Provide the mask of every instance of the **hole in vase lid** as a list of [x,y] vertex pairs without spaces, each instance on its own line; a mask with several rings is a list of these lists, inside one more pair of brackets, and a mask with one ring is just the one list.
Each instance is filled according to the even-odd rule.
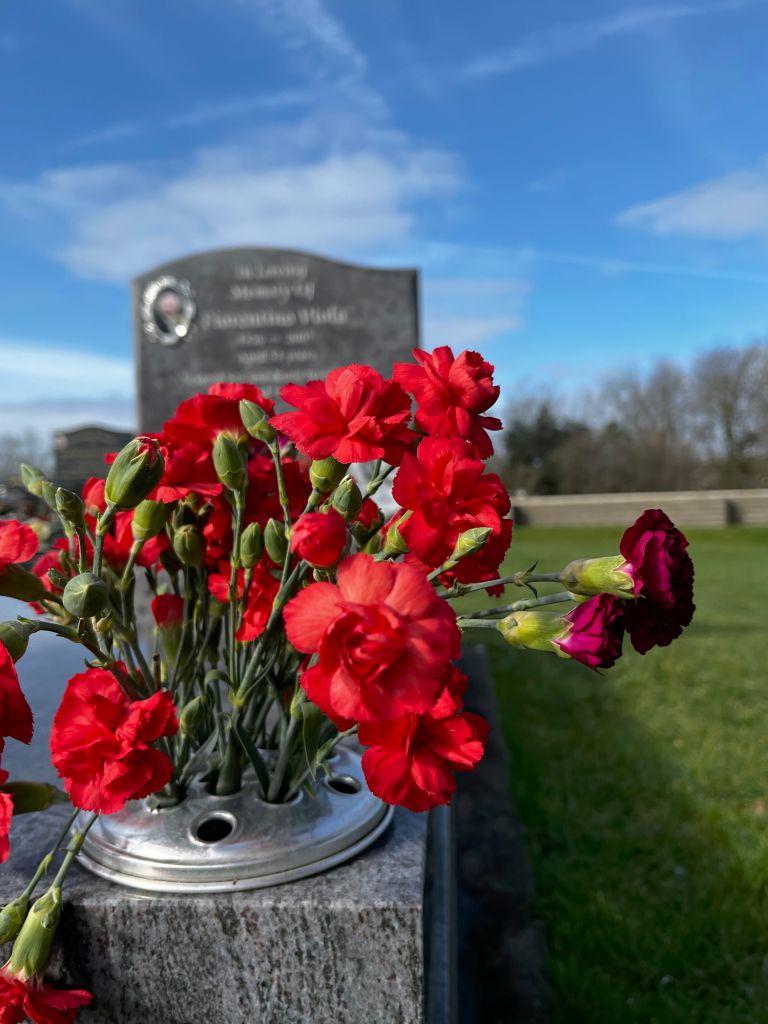
[[340,775],[336,776],[331,776],[327,781],[327,785],[336,792],[345,795],[354,795],[360,792],[361,788],[360,782],[351,776],[345,775]]
[[195,828],[194,832],[195,838],[202,843],[211,844],[217,843],[228,837],[233,831],[235,823],[231,818],[221,815],[210,815],[199,822]]

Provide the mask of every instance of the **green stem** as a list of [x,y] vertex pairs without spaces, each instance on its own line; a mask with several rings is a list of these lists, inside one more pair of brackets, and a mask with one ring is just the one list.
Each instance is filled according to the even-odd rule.
[[383,473],[380,470],[382,460],[378,460],[374,468],[374,473],[366,488],[365,496],[369,497],[376,493],[381,486],[396,468],[395,466],[388,466]]
[[[542,574],[533,574],[526,571],[522,571],[511,575],[477,583],[456,583],[448,590],[442,592],[440,596],[450,598],[463,596],[468,593],[485,589],[491,587],[512,585],[521,587],[525,586],[530,582],[562,582],[560,573]],[[442,567],[431,574],[430,578],[436,574],[444,571]]]
[[481,611],[466,617],[470,618],[487,619],[491,617],[502,617],[507,614],[560,603],[571,602],[575,599],[569,591],[563,591],[557,593],[527,600],[519,601],[506,605]]
[[[236,734],[234,720],[234,716],[229,725],[223,758],[216,784],[216,795],[229,795],[239,791],[242,783],[241,746]],[[237,715],[237,710],[232,714]]]
[[48,871],[56,853],[68,834],[77,817],[80,812],[79,809],[75,809],[70,816],[55,842],[38,866],[32,878],[22,894],[21,898],[29,899],[40,880]]
[[233,527],[233,543],[230,573],[228,621],[229,649],[229,674],[234,686],[237,677],[236,644],[236,637],[239,616],[238,583],[238,578],[240,566],[240,546],[243,527],[244,511],[244,492],[233,492],[234,504]]
[[288,495],[285,483],[283,468],[280,453],[279,446],[275,438],[269,446],[275,468],[279,499],[283,513],[284,521],[286,528],[290,528],[291,524],[291,519]]
[[87,569],[86,529],[84,528],[80,530],[77,530],[78,552],[78,567],[80,573],[84,573]]
[[284,781],[293,741],[300,724],[297,719],[292,718],[283,737],[277,762],[270,784],[266,800],[271,803],[276,802]]
[[115,516],[117,508],[115,504],[110,502],[103,513],[99,517],[96,534],[94,548],[93,573],[98,577],[101,573],[103,542],[104,538]]
[[497,630],[498,624],[495,620],[481,619],[476,619],[469,617],[458,617],[456,621],[457,625],[460,629],[471,629],[480,628]]
[[66,854],[52,883],[51,888],[60,887],[76,856],[80,850],[86,837],[87,833],[97,819],[99,815],[95,813],[90,818],[82,830],[75,833],[70,840],[66,848]]

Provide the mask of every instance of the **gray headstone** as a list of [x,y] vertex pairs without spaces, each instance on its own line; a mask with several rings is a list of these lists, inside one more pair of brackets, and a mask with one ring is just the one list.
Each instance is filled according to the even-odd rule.
[[134,313],[140,430],[157,432],[181,400],[217,381],[254,382],[272,398],[283,384],[321,378],[338,365],[363,361],[389,377],[394,362],[408,360],[419,341],[418,271],[362,267],[289,250],[246,248],[207,252],[168,263],[145,273],[134,281]]
[[105,453],[119,451],[132,437],[132,433],[99,426],[85,426],[74,430],[58,432],[54,437],[55,463],[54,479],[58,485],[78,491],[89,477],[102,477],[106,475]]

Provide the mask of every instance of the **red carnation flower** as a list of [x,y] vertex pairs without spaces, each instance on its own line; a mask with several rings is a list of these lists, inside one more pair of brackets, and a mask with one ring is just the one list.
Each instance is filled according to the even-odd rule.
[[221,493],[222,485],[216,475],[211,456],[210,449],[191,443],[187,443],[162,435],[157,435],[165,464],[164,472],[160,482],[150,496],[152,500],[168,503],[183,499],[191,493],[204,497],[211,497]]
[[26,562],[36,554],[39,544],[37,536],[29,526],[16,520],[5,520],[0,522],[0,572],[4,571],[9,565]]
[[31,741],[33,732],[33,715],[28,703],[21,690],[13,660],[4,645],[0,642],[0,738],[10,737],[26,744]]
[[322,459],[331,455],[343,464],[383,459],[391,465],[399,465],[406,450],[412,447],[416,435],[407,427],[411,416],[410,400],[397,382],[385,379],[370,367],[353,364],[332,371],[324,381],[311,381],[305,386],[287,384],[280,391],[281,399],[300,410],[274,416],[270,421],[273,426],[295,443],[299,450],[313,459]]
[[[272,562],[262,559],[253,570],[241,623],[236,634],[236,640],[243,642],[248,642],[257,638],[263,631],[271,613],[275,597],[279,588],[279,581],[271,573]],[[210,574],[208,581],[209,589],[214,598],[222,603],[228,603],[231,575],[231,562],[222,560],[219,564],[219,572]],[[238,569],[237,595],[241,600],[245,594],[245,573],[243,569]]]
[[[13,812],[13,799],[10,794],[0,793],[0,863],[4,863],[8,858],[10,854],[9,834]],[[4,784],[8,778],[8,773],[0,768],[0,786]],[[4,741],[0,737],[0,755],[3,753]],[[0,1010],[3,1008],[0,1003]]]
[[384,521],[384,517],[377,503],[371,497],[365,497],[362,503],[360,511],[355,521],[361,524],[365,530],[372,531],[377,527],[382,525]]
[[472,443],[483,460],[493,455],[493,446],[486,430],[501,430],[502,424],[498,418],[481,415],[496,402],[500,389],[493,382],[493,366],[485,361],[477,352],[464,351],[455,359],[451,347],[442,346],[429,353],[415,348],[413,354],[419,365],[404,363],[394,365],[394,375],[405,390],[413,394],[418,406],[415,419],[416,425],[428,435],[444,438],[462,438]]
[[360,722],[358,737],[360,742],[368,747],[363,756],[362,763],[368,785],[372,792],[386,802],[402,806],[412,811],[423,811],[440,804],[448,804],[456,787],[455,773],[473,769],[482,756],[489,726],[481,716],[462,710],[461,695],[466,685],[466,676],[451,666],[447,683],[435,705],[424,714],[409,714],[391,721]]
[[[134,541],[132,526],[134,510],[117,513],[112,532],[105,535],[103,545],[103,556],[108,565],[117,573],[121,573],[127,563]],[[136,559],[136,564],[141,567],[150,568],[156,565],[162,552],[170,547],[170,542],[166,534],[162,533],[145,541]]]
[[28,1018],[35,1024],[72,1024],[79,1008],[89,1004],[93,996],[85,990],[62,990],[46,984],[37,976],[23,978],[12,973],[7,964],[0,971],[0,1024],[20,1024]]
[[171,778],[173,767],[166,754],[149,746],[161,737],[174,735],[178,727],[173,701],[168,691],[160,691],[145,700],[133,701],[127,698],[114,676],[106,670],[90,669],[70,679],[55,717],[51,737],[52,762],[63,779],[73,804],[82,809],[108,814],[120,810],[128,800],[143,798],[163,788]]
[[[61,595],[64,588],[55,586],[48,576],[48,569],[53,568],[65,575],[69,575],[61,559],[61,553],[67,549],[68,544],[65,538],[59,538],[50,549],[42,554],[31,567],[31,571],[39,578],[45,589],[54,594]],[[32,602],[31,606],[37,614],[43,614],[47,611],[38,602]],[[89,541],[87,544],[88,550],[93,550]]]
[[506,518],[511,506],[508,493],[497,475],[486,472],[472,445],[465,440],[425,438],[419,445],[416,456],[406,455],[394,479],[393,496],[400,506],[414,513],[398,527],[411,552],[425,566],[436,569],[449,558],[460,535],[470,528],[490,527],[491,535],[479,551],[462,559],[451,574],[462,582],[478,582],[495,578],[510,543],[513,522]]
[[331,508],[326,512],[302,514],[294,526],[289,549],[314,567],[321,568],[328,568],[335,565],[340,560],[347,541],[347,532],[345,520],[335,509]]
[[[263,529],[270,518],[282,519],[283,515],[279,497],[275,467],[271,458],[257,453],[248,462],[248,484],[244,525],[257,521]],[[224,495],[211,499],[212,509],[203,528],[206,545],[206,565],[213,567],[230,555],[232,544],[232,507]],[[287,458],[281,461],[291,517],[298,517],[306,506],[311,490],[307,467]]]
[[[80,492],[85,503],[85,514],[94,518],[107,507],[107,500],[104,496],[104,489],[108,482],[97,476],[89,476],[83,485],[83,489]],[[107,455],[105,461],[111,464],[117,457],[118,452],[113,452],[111,456]]]
[[172,418],[163,425],[164,435],[178,442],[195,444],[209,450],[219,433],[225,433],[237,440],[249,438],[241,419],[239,406],[240,400],[246,399],[257,404],[270,416],[274,413],[274,402],[266,398],[256,385],[219,383],[211,385],[207,394],[198,394],[180,404]]
[[687,552],[688,540],[661,509],[647,509],[625,532],[620,543],[620,551],[627,562],[620,568],[632,578],[634,584],[635,602],[627,602],[625,608],[626,625],[633,645],[642,655],[655,646],[667,646],[682,633],[682,629],[691,622],[695,608],[693,601],[694,566]]
[[185,601],[179,596],[174,594],[163,594],[155,596],[151,603],[152,614],[159,629],[164,630],[171,630],[182,625]]
[[579,604],[561,618],[571,627],[564,635],[554,639],[554,643],[568,655],[593,669],[612,667],[621,655],[625,627],[624,616],[624,602],[608,594],[602,594]]
[[453,611],[414,566],[374,561],[363,553],[345,559],[338,568],[337,583],[312,583],[289,602],[284,613],[287,637],[300,652],[319,653],[319,663],[302,674],[301,682],[310,699],[333,720],[350,719],[363,721],[380,718],[392,719],[406,713],[427,711],[437,699],[448,664],[458,654],[459,634]]
[[[0,863],[7,861],[10,855],[10,847],[9,836],[11,825],[13,810],[13,798],[8,794],[0,793]],[[0,771],[0,785],[7,779],[7,773]]]

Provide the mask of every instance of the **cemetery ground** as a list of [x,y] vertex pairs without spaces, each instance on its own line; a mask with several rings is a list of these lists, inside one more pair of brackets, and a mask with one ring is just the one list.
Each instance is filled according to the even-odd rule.
[[[768,594],[768,528],[687,531],[696,568],[695,595],[697,610],[692,626],[670,647],[640,656],[629,649],[613,670],[598,675],[575,663],[533,652],[516,653],[493,644],[489,650],[501,716],[510,752],[510,789],[527,837],[537,894],[535,912],[546,926],[550,970],[562,1019],[570,1022],[636,1022],[730,1024],[768,1021],[768,631],[765,619]],[[540,571],[553,571],[574,557],[614,552],[621,531],[607,528],[524,528],[516,531],[506,569],[522,569],[541,556]]]

